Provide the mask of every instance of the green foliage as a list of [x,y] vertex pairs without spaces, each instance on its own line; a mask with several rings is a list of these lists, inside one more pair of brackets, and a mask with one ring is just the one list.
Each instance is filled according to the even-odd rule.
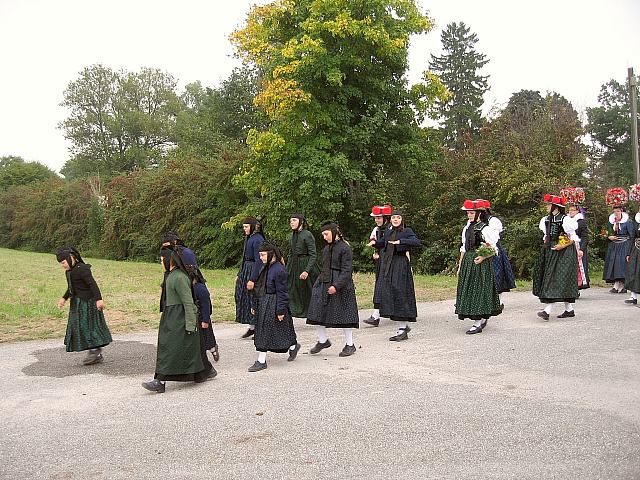
[[21,157],[15,156],[5,156],[0,158],[0,192],[4,191],[13,186],[27,185],[36,182],[47,179],[55,178],[57,174],[41,163],[35,162],[26,162]]
[[[630,130],[631,132],[630,98],[628,84],[622,84],[613,79],[602,86],[598,98],[600,106],[587,109],[588,122],[586,129],[592,140],[590,151],[591,160],[590,165],[590,174],[602,189],[618,186],[626,188],[634,182],[634,167],[632,162]],[[640,111],[640,100],[638,106]]]
[[[283,238],[290,212],[301,211],[307,214],[312,225],[327,219],[338,219],[344,229],[361,237],[369,226],[362,221],[373,202],[386,195],[395,196],[393,173],[424,164],[423,140],[416,118],[416,112],[424,113],[435,101],[435,96],[444,92],[436,78],[428,75],[421,87],[409,87],[404,77],[407,67],[407,48],[410,35],[424,33],[432,28],[431,21],[409,0],[337,1],[304,0],[276,2],[253,8],[244,28],[233,33],[232,40],[246,61],[258,67],[262,74],[262,88],[254,101],[271,120],[268,128],[250,130],[247,141],[253,153],[235,179],[235,183],[246,191],[251,200],[244,211],[260,215],[266,213],[271,223],[282,227],[275,234]],[[390,190],[371,192],[370,184],[391,186]]]
[[462,147],[469,141],[468,136],[476,136],[483,123],[481,108],[484,102],[483,95],[489,90],[488,77],[480,75],[478,71],[489,62],[485,55],[475,51],[475,45],[478,41],[477,35],[470,32],[470,28],[462,22],[458,23],[450,23],[442,32],[441,39],[444,52],[441,56],[431,55],[430,69],[437,74],[450,93],[446,98],[438,102],[438,107],[442,122],[443,138],[445,145],[452,147]]
[[78,79],[71,82],[64,93],[64,100],[61,105],[68,108],[71,112],[68,118],[59,124],[67,139],[71,141],[73,156],[60,171],[67,178],[79,178],[97,174],[109,177],[122,173],[158,165],[175,143],[175,119],[181,107],[180,101],[175,92],[176,82],[172,76],[157,69],[143,68],[138,72],[115,71],[99,64],[84,68]]

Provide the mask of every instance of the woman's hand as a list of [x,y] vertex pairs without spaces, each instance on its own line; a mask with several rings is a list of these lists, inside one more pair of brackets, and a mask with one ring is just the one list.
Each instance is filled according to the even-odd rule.
[[277,320],[279,321],[283,321],[284,319],[284,315],[277,315]]
[[209,324],[205,322],[201,322],[201,328],[203,329],[207,329],[209,326]]
[[332,285],[327,289],[328,294],[332,295],[336,293],[337,292],[336,288]]
[[256,310],[253,308],[251,308],[251,313],[252,315],[256,315]]
[[376,243],[376,240],[371,240],[368,244],[369,247],[373,247]]
[[248,281],[246,286],[247,290],[253,290],[254,286],[254,282],[252,281]]
[[97,309],[103,311],[105,308],[104,301],[102,300],[98,300],[97,299],[96,304]]
[[486,257],[480,256],[478,256],[474,258],[474,263],[477,265],[481,263],[485,260]]
[[583,256],[584,252],[582,250],[578,250],[577,254],[579,259],[581,259]]
[[306,280],[308,277],[308,272],[304,271],[300,274],[300,277],[299,275],[300,280]]
[[66,301],[64,298],[60,298],[57,304],[57,305],[59,309],[63,309],[65,305]]
[[381,257],[380,256],[378,252],[374,252],[372,256],[373,260],[377,260]]
[[394,245],[398,245],[400,244],[400,240],[395,240],[393,241],[389,241],[387,242]]
[[613,235],[611,235],[607,237],[609,240],[613,241],[617,239],[617,237]]

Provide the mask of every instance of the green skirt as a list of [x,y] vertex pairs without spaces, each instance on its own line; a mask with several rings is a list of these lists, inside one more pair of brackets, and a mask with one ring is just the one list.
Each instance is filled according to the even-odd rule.
[[98,348],[105,346],[112,342],[112,338],[104,317],[103,312],[97,308],[95,299],[87,300],[76,297],[71,297],[70,304],[70,308],[67,329],[64,341],[67,352],[81,351]]
[[540,254],[536,260],[533,270],[533,294],[538,297],[542,303],[566,302],[573,303],[578,295],[577,276],[578,262],[576,248],[572,245],[560,251],[551,250],[550,246],[544,245],[541,249]]
[[495,278],[492,261],[488,259],[477,265],[473,262],[477,255],[475,250],[466,252],[463,257],[459,275],[455,311],[459,319],[469,318],[475,320],[499,315],[502,311],[495,283]]

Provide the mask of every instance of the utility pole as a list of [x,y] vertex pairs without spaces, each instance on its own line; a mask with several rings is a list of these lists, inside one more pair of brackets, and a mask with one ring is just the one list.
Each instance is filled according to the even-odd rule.
[[632,156],[634,167],[636,183],[640,184],[640,167],[638,151],[638,131],[637,114],[638,116],[637,107],[637,80],[634,75],[633,66],[628,69],[628,77],[630,93],[631,109],[631,126]]

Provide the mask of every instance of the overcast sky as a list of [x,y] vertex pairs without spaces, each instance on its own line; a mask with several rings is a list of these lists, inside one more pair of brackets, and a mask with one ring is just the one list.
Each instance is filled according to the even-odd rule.
[[[216,86],[238,64],[227,36],[243,23],[251,4],[267,2],[251,0],[102,0],[0,0],[0,156],[15,155],[39,161],[58,171],[68,158],[68,145],[57,125],[67,114],[60,105],[66,85],[85,67],[99,62],[114,69],[138,70],[142,66],[160,68],[175,76],[182,86],[197,79],[207,86]],[[640,0],[539,0],[535,2],[500,0],[417,0],[436,22],[436,28],[426,35],[412,38],[409,79],[416,82],[428,65],[430,54],[440,54],[440,32],[449,22],[464,22],[480,37],[476,48],[491,60],[482,72],[489,75],[490,90],[485,97],[485,111],[504,104],[513,92],[523,89],[558,92],[568,98],[579,112],[596,104],[600,86],[611,78],[623,81],[630,66],[640,75]]]

